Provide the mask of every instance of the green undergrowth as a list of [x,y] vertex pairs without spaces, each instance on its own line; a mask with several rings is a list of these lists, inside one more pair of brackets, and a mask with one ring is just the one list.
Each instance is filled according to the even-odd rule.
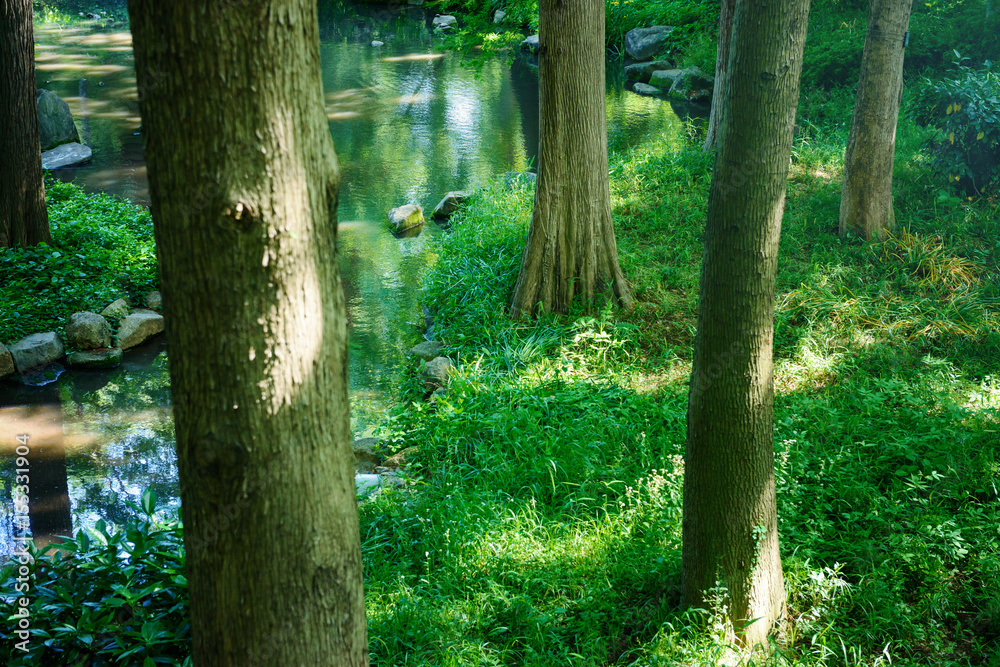
[[930,167],[924,135],[904,110],[898,137],[894,234],[874,244],[836,236],[842,158],[851,92],[833,88],[802,104],[783,227],[776,327],[776,439],[779,518],[790,612],[769,651],[743,655],[727,643],[725,622],[707,611],[683,609],[679,596],[682,475],[686,404],[705,207],[712,163],[693,137],[678,150],[673,136],[611,158],[612,194],[619,252],[638,304],[633,314],[600,313],[513,323],[505,315],[530,219],[531,191],[481,190],[438,243],[439,259],[425,280],[425,301],[435,314],[435,331],[460,364],[446,395],[426,403],[417,377],[404,378],[403,398],[385,432],[395,447],[418,446],[416,486],[361,506],[372,659],[374,665],[1000,665],[1000,349],[997,294],[1000,235],[996,200],[958,198]]
[[147,210],[118,197],[103,194],[89,195],[77,186],[56,181],[48,181],[46,188],[52,243],[28,247],[0,248],[0,341],[9,344],[28,334],[61,329],[73,312],[86,311],[99,312],[116,299],[125,298],[132,304],[140,303],[143,295],[158,285],[157,269],[152,220]]
[[0,625],[0,662],[11,667],[47,667],[55,665],[190,665],[190,625],[187,618],[188,600],[181,527],[179,521],[156,514],[156,494],[148,489],[142,494],[141,507],[130,503],[137,516],[120,529],[109,529],[103,520],[78,532],[74,538],[59,542],[59,548],[44,553],[28,542],[24,551],[16,548],[14,560],[0,568],[0,580],[4,593],[0,598],[0,612],[5,622]]

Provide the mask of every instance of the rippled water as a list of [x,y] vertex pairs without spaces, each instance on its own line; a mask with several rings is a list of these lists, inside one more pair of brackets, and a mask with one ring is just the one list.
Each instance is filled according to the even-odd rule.
[[[416,202],[429,211],[446,191],[479,187],[507,171],[528,169],[538,151],[537,71],[521,61],[489,60],[476,67],[454,54],[442,52],[423,9],[399,11],[321,2],[321,48],[325,102],[342,173],[339,213],[341,266],[349,309],[352,425],[356,437],[370,435],[383,409],[402,351],[420,340],[419,278],[431,258],[427,241],[441,230],[429,222],[420,236],[398,240],[385,230],[385,214],[391,207]],[[0,381],[0,452],[10,455],[15,435],[26,431],[41,449],[34,474],[40,496],[32,499],[32,521],[37,521],[36,533],[63,531],[102,519],[118,523],[131,512],[124,501],[137,502],[143,487],[154,487],[165,504],[178,506],[166,355],[159,340],[127,354],[122,367],[108,372],[66,372],[48,386],[27,387]],[[129,32],[124,24],[89,21],[72,25],[36,24],[37,87],[53,90],[70,104],[84,141],[94,149],[90,165],[55,172],[59,178],[145,204],[149,202]],[[607,94],[609,131],[619,147],[641,142],[652,133],[677,133],[680,121],[669,103],[624,91],[620,65],[610,63]],[[15,466],[7,459],[0,474],[5,483],[0,522],[0,539],[9,549],[11,536],[21,533],[12,525],[10,500]],[[385,42],[385,47],[371,47],[373,38]]]

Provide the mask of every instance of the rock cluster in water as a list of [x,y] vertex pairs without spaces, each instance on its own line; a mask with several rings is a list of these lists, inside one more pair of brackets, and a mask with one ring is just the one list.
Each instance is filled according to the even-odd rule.
[[[130,312],[126,301],[120,298],[106,307],[101,313],[85,312],[74,313],[65,323],[63,339],[54,331],[31,334],[7,347],[0,343],[0,377],[23,372],[61,360],[69,367],[86,368],[112,368],[122,361],[123,351],[139,344],[164,330],[164,318],[158,311],[163,307],[159,291],[149,292],[145,299],[146,308],[136,308]],[[112,337],[112,328],[109,320],[116,322],[116,334]],[[67,355],[66,348],[73,350]]]
[[671,61],[664,59],[650,59],[665,50],[667,39],[674,29],[669,26],[654,26],[647,28],[636,28],[625,35],[625,46],[627,55],[634,61],[624,67],[627,80],[633,81],[632,90],[638,94],[654,96],[664,95],[688,102],[707,103],[711,101],[714,87],[714,77],[703,72],[698,67],[674,68]]

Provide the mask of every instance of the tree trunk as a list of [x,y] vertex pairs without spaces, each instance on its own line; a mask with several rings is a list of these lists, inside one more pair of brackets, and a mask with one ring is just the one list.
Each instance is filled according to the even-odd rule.
[[912,0],[872,0],[855,106],[845,160],[839,227],[841,234],[858,233],[869,239],[882,236],[892,225],[892,177],[897,119],[901,96],[904,53],[904,38],[907,31]]
[[716,163],[710,192],[689,403],[683,510],[683,590],[688,604],[703,605],[708,591],[719,583],[725,586],[729,618],[741,640],[748,645],[765,642],[774,621],[784,614],[785,600],[777,530],[775,483],[773,464],[773,382],[772,355],[775,284],[780,228],[808,17],[809,0],[792,0],[782,3],[759,0],[740,0],[736,7],[727,84],[720,108],[722,114]]
[[544,311],[567,312],[577,296],[589,305],[610,292],[623,307],[631,308],[632,298],[619,265],[610,208],[604,72],[604,5],[602,0],[541,0],[539,4],[539,86],[540,150],[533,216],[510,309],[512,317]]
[[736,0],[721,0],[721,6],[719,26],[719,34],[713,94],[711,109],[708,121],[706,138],[703,149],[705,153],[715,148],[720,120],[720,110],[728,68],[733,17]]
[[368,665],[368,658],[347,387],[346,311],[336,251],[336,208],[339,171],[323,106],[316,1],[276,0],[265,3],[204,3],[193,0],[128,0],[167,328],[189,586],[194,662],[199,665]]
[[32,1],[28,0],[9,0],[0,4],[0,83],[0,247],[31,245],[51,241],[46,205],[41,164],[35,87]]

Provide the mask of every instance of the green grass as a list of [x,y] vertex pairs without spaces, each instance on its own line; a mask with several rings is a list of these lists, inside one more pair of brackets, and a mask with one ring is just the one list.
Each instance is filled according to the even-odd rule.
[[421,404],[415,380],[385,431],[397,447],[418,445],[420,481],[413,491],[387,495],[361,508],[373,665],[713,665],[722,663],[824,665],[1000,665],[1000,405],[997,271],[1000,249],[995,200],[962,200],[948,193],[943,176],[928,172],[923,134],[905,114],[900,127],[896,171],[896,235],[871,245],[835,236],[845,127],[831,119],[849,115],[849,92],[833,90],[804,105],[790,178],[779,279],[776,432],[779,515],[790,615],[770,654],[741,655],[728,645],[720,618],[680,607],[680,509],[686,394],[710,162],[694,140],[679,150],[667,138],[611,160],[619,253],[639,304],[633,316],[548,318],[535,324],[511,323],[504,315],[530,217],[531,193],[480,192],[439,243],[440,259],[425,280],[426,301],[435,313],[437,332],[463,364],[446,397]]
[[0,342],[11,344],[27,334],[62,329],[71,314],[80,311],[99,312],[114,300],[125,297],[132,304],[141,304],[144,294],[158,285],[158,281],[152,221],[148,211],[121,198],[108,195],[88,195],[75,185],[50,180],[46,185],[52,243],[24,248],[0,248]]

